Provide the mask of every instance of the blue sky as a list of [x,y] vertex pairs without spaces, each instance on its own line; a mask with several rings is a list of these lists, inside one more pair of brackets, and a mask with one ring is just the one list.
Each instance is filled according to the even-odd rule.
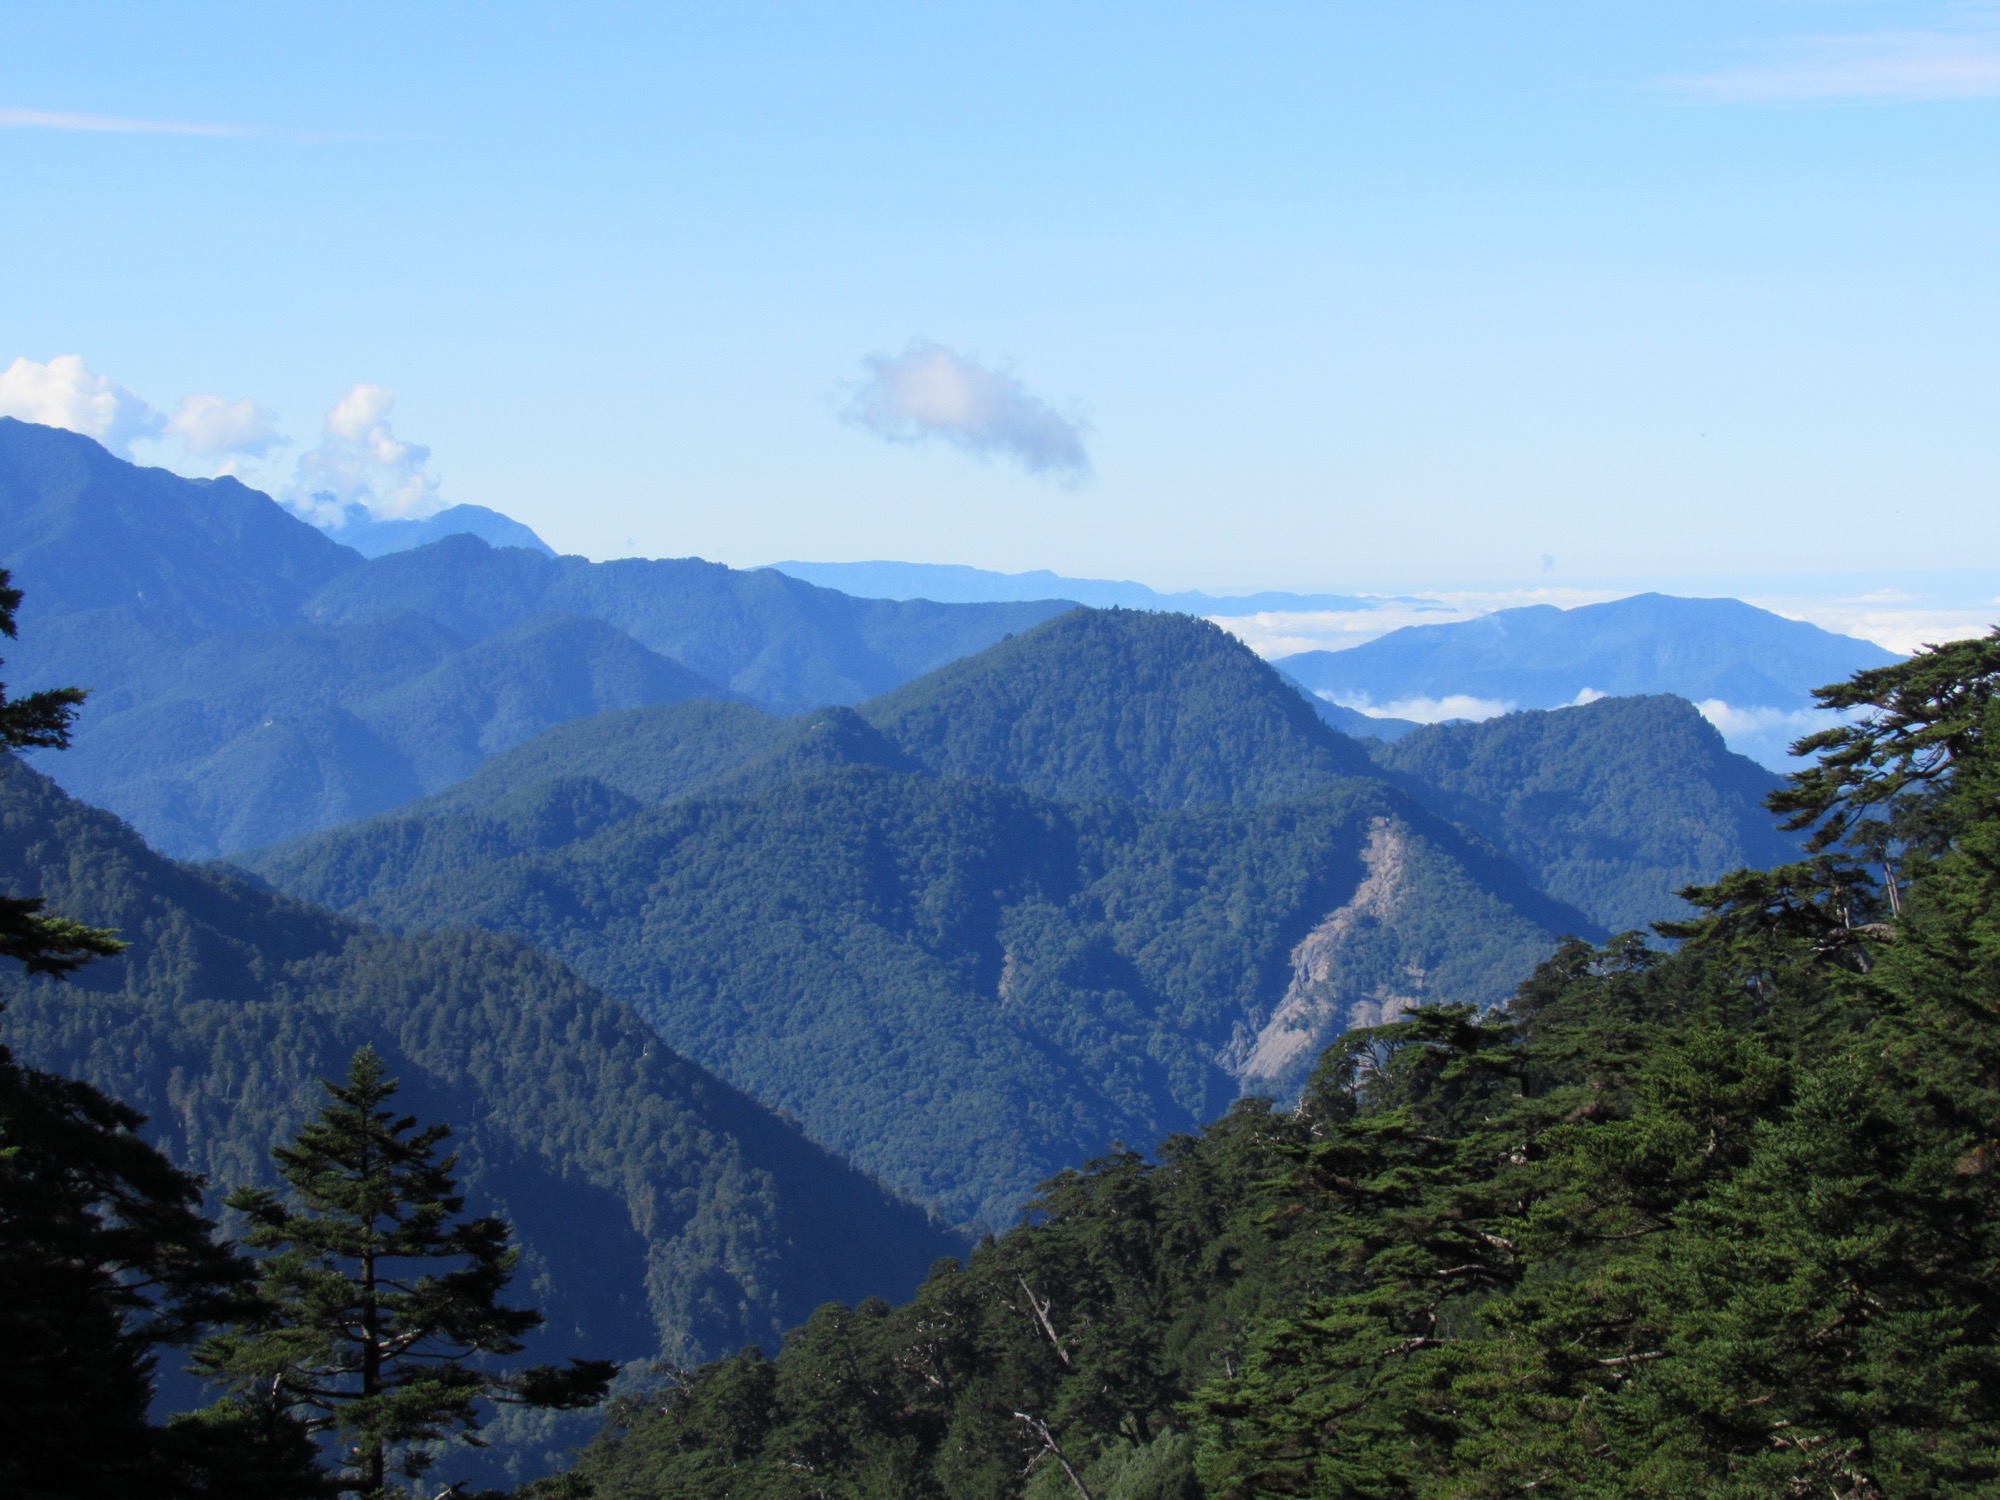
[[1851,593],[1937,569],[2000,567],[2000,6],[1775,0],[1671,4],[869,5],[11,6],[0,69],[0,409],[79,412],[146,459],[201,473],[226,465],[301,503],[316,483],[391,509],[475,501],[519,516],[564,550],[759,561],[888,557],[1138,578],[1163,588],[1562,587],[1591,580],[1837,574]]

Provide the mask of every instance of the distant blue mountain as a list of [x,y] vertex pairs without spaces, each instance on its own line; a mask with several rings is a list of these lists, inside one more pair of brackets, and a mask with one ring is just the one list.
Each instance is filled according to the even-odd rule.
[[370,558],[413,549],[452,535],[473,535],[495,547],[522,547],[555,557],[555,551],[527,526],[487,507],[462,503],[420,519],[351,519],[339,526],[325,528],[330,537]]
[[1018,602],[1060,599],[1102,608],[1119,607],[1209,615],[1232,615],[1284,611],[1364,610],[1378,601],[1348,595],[1265,592],[1235,596],[1195,592],[1161,593],[1137,582],[1071,578],[1043,570],[1011,574],[960,565],[880,561],[821,563],[788,561],[768,565],[771,569],[802,580],[863,597],[944,602]]
[[1811,689],[1899,659],[1879,646],[1770,613],[1737,600],[1646,595],[1565,610],[1543,605],[1509,610],[1458,623],[1404,627],[1351,650],[1306,652],[1281,659],[1279,666],[1309,689],[1339,704],[1418,715],[1459,697],[1514,709],[1550,709],[1591,697],[1671,693],[1704,705],[1735,749],[1775,766],[1784,763],[1784,745],[1813,726]]
[[[532,534],[490,511],[464,506],[375,536],[401,549],[366,558],[235,479],[195,480],[122,461],[82,434],[0,418],[0,562],[25,592],[21,642],[6,649],[8,685],[20,690],[73,683],[90,689],[71,751],[45,760],[64,787],[128,818],[162,850],[185,858],[225,853],[383,810],[446,785],[542,729],[610,709],[734,696],[786,711],[871,697],[1070,607],[1059,602],[959,604],[858,599],[768,571],[743,572],[697,559],[592,561],[554,556]],[[478,533],[499,526],[503,546]],[[423,542],[419,527],[448,532]]]

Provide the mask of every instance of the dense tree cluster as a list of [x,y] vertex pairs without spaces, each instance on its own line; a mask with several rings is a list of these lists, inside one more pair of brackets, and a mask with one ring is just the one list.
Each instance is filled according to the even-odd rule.
[[1699,915],[1670,928],[1671,953],[1628,934],[1603,947],[1566,943],[1495,1013],[1443,1006],[1350,1035],[1326,1054],[1295,1114],[1243,1105],[1198,1137],[1171,1140],[1154,1163],[1123,1154],[1051,1182],[1030,1225],[936,1272],[910,1305],[822,1309],[772,1361],[751,1350],[629,1403],[558,1493],[616,1496],[1570,1496],[1973,1495],[2000,1486],[2000,731],[2000,635],[1926,652],[1824,694],[1859,720],[1807,742],[1819,759],[1775,801],[1814,842],[1807,860],[1689,891]]
[[519,793],[475,818],[379,823],[325,836],[262,868],[288,890],[399,928],[448,923],[495,928],[525,939],[637,1008],[671,1046],[800,1119],[811,1134],[953,1222],[1006,1227],[1039,1180],[1119,1139],[1149,1141],[1220,1114],[1239,1086],[1217,1059],[1239,1027],[1285,992],[1293,945],[1365,878],[1361,856],[1378,819],[1397,830],[1405,900],[1343,944],[1334,986],[1346,997],[1406,991],[1414,968],[1434,996],[1495,1003],[1558,935],[1585,920],[1536,892],[1517,871],[1377,782],[1349,781],[1289,806],[1180,809],[1052,802],[1017,788],[861,765],[795,765],[776,784],[645,808],[560,847],[480,859],[479,851],[529,842],[531,826],[559,826],[596,804],[571,783],[532,820]]

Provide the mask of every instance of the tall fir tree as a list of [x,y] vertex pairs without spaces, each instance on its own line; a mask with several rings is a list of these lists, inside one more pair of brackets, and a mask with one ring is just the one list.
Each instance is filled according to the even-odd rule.
[[269,1190],[241,1188],[226,1203],[246,1219],[245,1244],[264,1253],[257,1314],[207,1340],[196,1352],[197,1371],[227,1385],[238,1410],[276,1409],[338,1445],[341,1490],[372,1500],[389,1494],[392,1477],[417,1478],[435,1463],[439,1446],[455,1436],[476,1446],[482,1401],[560,1408],[588,1407],[603,1398],[614,1366],[585,1360],[504,1374],[496,1362],[521,1350],[521,1338],[542,1322],[539,1312],[500,1304],[518,1255],[505,1222],[495,1217],[467,1218],[453,1175],[456,1157],[436,1154],[448,1126],[426,1126],[388,1107],[399,1087],[372,1046],[356,1052],[344,1083],[327,1082],[328,1101],[294,1141],[272,1153],[299,1206],[290,1206]]

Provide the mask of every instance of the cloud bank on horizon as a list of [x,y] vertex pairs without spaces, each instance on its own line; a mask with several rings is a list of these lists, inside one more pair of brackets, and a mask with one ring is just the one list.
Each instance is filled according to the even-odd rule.
[[171,412],[161,410],[110,377],[90,370],[81,355],[65,354],[40,362],[18,356],[0,374],[0,415],[83,433],[124,459],[135,459],[134,444],[153,445],[182,460],[178,467],[256,479],[297,514],[327,529],[361,519],[409,519],[427,515],[442,507],[437,478],[429,472],[430,448],[398,437],[389,418],[396,398],[387,387],[356,383],[326,414],[320,443],[297,457],[289,473],[255,472],[255,467],[293,443],[278,427],[276,416],[256,400],[201,393],[185,396]]
[[1084,423],[1037,396],[1010,370],[993,368],[936,342],[913,341],[900,356],[872,355],[863,360],[864,376],[849,386],[842,419],[890,442],[910,445],[937,439],[981,459],[1007,458],[1035,477],[1077,483],[1091,476]]

